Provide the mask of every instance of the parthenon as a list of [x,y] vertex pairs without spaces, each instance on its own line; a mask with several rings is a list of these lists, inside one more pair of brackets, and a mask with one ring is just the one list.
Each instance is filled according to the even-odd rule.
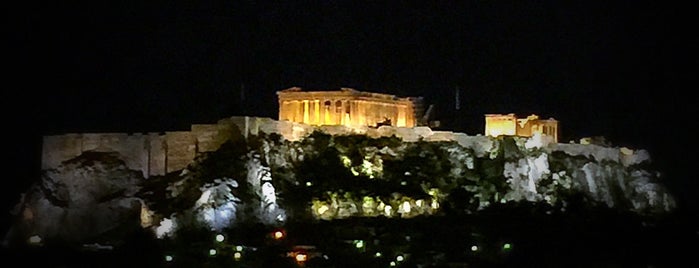
[[304,91],[297,86],[277,92],[279,103],[279,121],[284,120],[312,125],[376,126],[387,125],[401,127],[413,127],[418,125],[422,110],[422,97],[397,97],[393,95],[358,91],[350,88],[343,88],[333,91]]

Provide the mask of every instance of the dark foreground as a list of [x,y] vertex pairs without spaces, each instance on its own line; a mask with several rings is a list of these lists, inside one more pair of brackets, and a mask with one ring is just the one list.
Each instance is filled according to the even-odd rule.
[[[209,232],[193,230],[176,240],[156,240],[144,233],[125,238],[124,245],[113,249],[77,248],[56,245],[39,247],[3,248],[2,267],[678,267],[699,267],[699,230],[695,221],[687,217],[674,215],[651,219],[607,211],[579,213],[526,213],[516,210],[481,213],[477,216],[432,217],[403,220],[389,219],[361,219],[306,223],[290,223],[281,229],[272,229],[261,226],[250,226],[229,231],[225,242],[215,242]],[[277,231],[283,231],[284,236],[278,239],[269,236]],[[217,250],[215,255],[210,254],[211,249]]]

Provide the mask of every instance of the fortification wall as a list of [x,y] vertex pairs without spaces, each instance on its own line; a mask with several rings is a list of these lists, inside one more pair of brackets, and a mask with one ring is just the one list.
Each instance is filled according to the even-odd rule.
[[153,148],[162,150],[162,143],[157,140],[158,135],[148,134],[137,134],[131,135],[124,133],[87,133],[83,134],[72,134],[49,136],[43,137],[42,156],[42,169],[48,169],[57,167],[64,161],[74,158],[87,151],[110,152],[118,152],[129,168],[135,170],[140,170],[146,177],[149,173],[149,167],[153,164],[153,160],[149,158],[150,152]]
[[148,165],[144,173],[145,178],[152,176],[158,176],[166,174],[166,157],[167,151],[165,145],[166,144],[165,137],[157,133],[149,133],[148,138],[149,151],[147,151],[148,155]]
[[[152,176],[162,175],[184,169],[201,153],[215,151],[227,140],[238,138],[246,138],[253,135],[277,133],[288,141],[297,141],[317,130],[333,135],[363,134],[374,138],[395,136],[407,142],[426,141],[455,141],[462,146],[471,148],[478,157],[483,157],[497,145],[493,137],[479,135],[471,136],[464,133],[445,131],[434,131],[427,127],[405,127],[383,126],[378,128],[362,127],[349,127],[341,125],[332,125],[314,126],[287,121],[278,121],[270,118],[250,117],[232,117],[219,120],[216,124],[193,124],[190,131],[174,131],[162,133],[131,134],[121,133],[92,133],[45,136],[43,140],[42,157],[42,169],[49,169],[57,167],[64,161],[74,158],[87,151],[111,151],[120,153],[129,168],[142,171],[145,178]],[[648,160],[648,153],[642,150],[636,151],[625,148],[615,148],[581,144],[559,144],[554,142],[549,146],[549,141],[543,144],[549,151],[560,151],[573,155],[578,155],[603,160],[621,162],[625,165],[635,164]]]
[[235,126],[228,122],[222,121],[216,124],[202,124],[192,125],[191,131],[174,131],[162,133],[129,134],[125,133],[78,133],[59,135],[44,136],[42,148],[42,169],[49,169],[58,167],[62,162],[74,158],[87,151],[110,152],[118,152],[121,156],[128,168],[141,171],[145,178],[158,175],[164,175],[171,172],[181,170],[191,163],[198,153],[208,152],[217,150],[224,142],[230,138]]

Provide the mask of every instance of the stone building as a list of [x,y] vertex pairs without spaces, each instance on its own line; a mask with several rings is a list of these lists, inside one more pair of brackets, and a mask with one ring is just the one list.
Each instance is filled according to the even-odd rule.
[[397,97],[393,95],[358,91],[350,88],[344,88],[334,91],[304,91],[296,86],[288,89],[277,92],[279,104],[279,120],[314,125],[368,126],[373,127],[384,125],[400,127],[414,127],[422,124],[421,121],[423,106],[421,97]]
[[530,137],[537,133],[545,134],[552,137],[554,142],[558,142],[558,121],[552,118],[546,119],[539,119],[539,116],[533,114],[524,118],[517,118],[515,114],[512,113],[508,114],[485,114],[485,135],[492,136],[508,135]]

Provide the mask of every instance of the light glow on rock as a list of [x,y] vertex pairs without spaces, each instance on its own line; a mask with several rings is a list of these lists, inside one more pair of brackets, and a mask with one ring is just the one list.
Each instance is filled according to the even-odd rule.
[[384,214],[388,217],[390,217],[392,213],[392,207],[390,205],[386,205],[384,208]]
[[328,211],[329,209],[327,205],[323,205],[319,208],[318,209],[318,214],[322,214]]
[[176,226],[176,222],[175,222],[171,219],[165,218],[160,222],[159,226],[155,228],[156,237],[160,239],[164,238],[164,237],[172,235],[174,233]]
[[403,213],[410,213],[411,209],[411,205],[409,201],[404,201],[401,206],[402,206],[402,209]]

